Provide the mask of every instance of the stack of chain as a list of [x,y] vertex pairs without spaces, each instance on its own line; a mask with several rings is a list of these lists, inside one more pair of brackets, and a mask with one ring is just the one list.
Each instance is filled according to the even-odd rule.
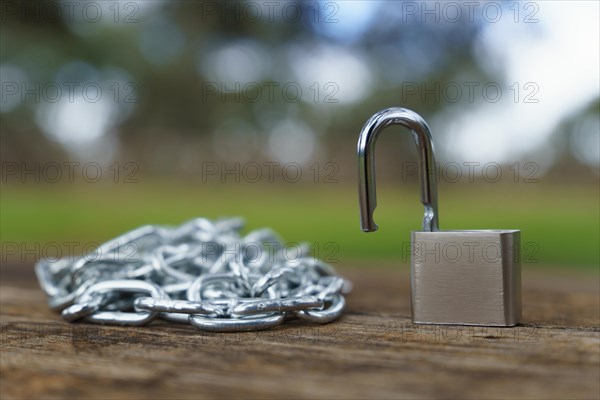
[[48,296],[50,308],[62,312],[62,317],[68,321],[85,320],[93,323],[136,326],[145,325],[157,317],[175,322],[190,323],[201,330],[217,332],[251,331],[270,328],[280,324],[292,316],[315,323],[327,323],[339,318],[346,304],[342,293],[350,292],[351,284],[337,275],[330,265],[307,255],[309,247],[305,245],[296,246],[294,257],[288,255],[291,251],[274,232],[268,229],[259,229],[242,237],[243,219],[233,218],[214,221],[198,218],[173,228],[149,225],[138,228],[101,245],[92,253],[77,259],[41,260],[36,266],[36,273],[41,286]]

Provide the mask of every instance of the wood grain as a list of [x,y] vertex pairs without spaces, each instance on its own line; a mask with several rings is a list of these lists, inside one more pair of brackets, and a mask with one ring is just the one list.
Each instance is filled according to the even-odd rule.
[[340,320],[329,325],[317,326],[296,320],[270,331],[232,334],[203,333],[189,326],[157,322],[140,329],[64,323],[46,305],[44,295],[38,288],[30,266],[3,266],[1,270],[0,303],[1,342],[0,365],[0,398],[361,398],[475,398],[600,399],[600,283],[597,271],[577,272],[539,268],[523,271],[523,325],[513,328],[485,328],[421,326],[411,324],[408,268],[374,268],[370,266],[338,267],[339,271],[354,282],[354,292],[348,296],[348,309]]

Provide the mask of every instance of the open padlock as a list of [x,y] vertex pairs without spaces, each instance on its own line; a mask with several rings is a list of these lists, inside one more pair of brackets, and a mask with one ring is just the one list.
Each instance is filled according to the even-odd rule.
[[400,125],[410,129],[418,148],[421,189],[421,201],[425,208],[423,231],[411,233],[411,265],[412,319],[414,323],[496,326],[514,326],[521,321],[520,230],[484,230],[440,231],[438,221],[438,206],[434,151],[431,134],[426,122],[416,113],[402,108],[390,108],[379,112],[369,119],[361,131],[358,144],[359,180],[359,199],[362,230],[368,232],[378,230],[373,218],[376,202],[374,148],[378,136],[389,125]]

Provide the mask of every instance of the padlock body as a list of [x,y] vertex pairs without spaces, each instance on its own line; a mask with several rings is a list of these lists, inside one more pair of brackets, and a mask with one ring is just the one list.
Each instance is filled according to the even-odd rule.
[[458,231],[412,232],[411,265],[412,319],[414,323],[495,326],[513,326],[519,323],[521,318],[520,230],[487,230],[485,231]]

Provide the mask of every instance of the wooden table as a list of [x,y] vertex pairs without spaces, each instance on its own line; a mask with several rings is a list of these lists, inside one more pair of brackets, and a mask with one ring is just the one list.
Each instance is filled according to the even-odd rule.
[[600,324],[599,276],[597,271],[575,272],[538,267],[523,272],[524,325],[514,328],[486,328],[419,326],[411,324],[407,268],[338,267],[339,271],[354,282],[355,288],[348,298],[348,308],[340,321],[319,327],[296,320],[270,331],[233,334],[203,333],[189,326],[157,322],[142,328],[101,327],[96,325],[63,323],[57,314],[49,310],[34,278],[31,267],[3,266],[1,272],[1,315],[0,398],[335,398],[477,398],[600,399]]

